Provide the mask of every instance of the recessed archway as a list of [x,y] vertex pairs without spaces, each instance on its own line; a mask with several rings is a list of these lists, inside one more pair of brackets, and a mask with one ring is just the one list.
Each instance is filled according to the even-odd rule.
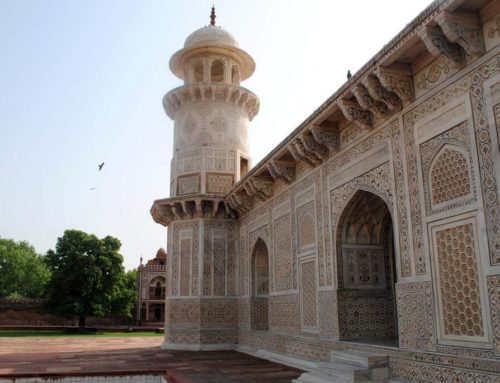
[[396,272],[395,267],[392,220],[390,211],[385,201],[376,194],[359,189],[354,195],[345,208],[339,220],[337,228],[338,300],[339,324],[339,338],[343,340],[360,341],[372,343],[386,342],[397,343],[398,332],[395,293]]
[[253,248],[251,260],[251,330],[269,330],[269,324],[269,255],[266,243],[260,238],[258,238]]

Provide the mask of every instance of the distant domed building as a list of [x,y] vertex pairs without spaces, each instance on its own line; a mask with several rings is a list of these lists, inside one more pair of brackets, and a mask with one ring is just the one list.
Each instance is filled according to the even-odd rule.
[[139,266],[137,270],[138,290],[138,300],[136,313],[138,322],[144,326],[163,326],[165,319],[165,305],[166,273],[167,252],[161,247],[157,252],[155,258],[148,260],[146,264],[142,264],[142,258]]
[[[170,61],[170,69],[184,83],[166,94],[163,101],[164,110],[174,122],[174,147],[172,159],[170,197],[154,201],[151,211],[154,221],[168,228],[165,339],[163,348],[191,350],[235,349],[292,364],[308,370],[298,382],[362,381],[369,382],[499,382],[500,370],[500,0],[440,0],[432,3],[296,128],[261,161],[252,168],[248,138],[249,123],[259,111],[259,98],[240,84],[254,72],[254,61],[228,32],[216,25],[213,11],[210,25],[193,32]],[[141,298],[157,286],[145,277]],[[145,304],[146,320],[151,320],[151,302]],[[334,35],[330,46],[323,49],[335,49]],[[309,96],[293,89],[301,97]]]

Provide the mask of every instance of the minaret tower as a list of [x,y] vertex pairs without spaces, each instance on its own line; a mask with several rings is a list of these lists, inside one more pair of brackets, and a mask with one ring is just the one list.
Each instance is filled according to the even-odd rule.
[[248,143],[248,125],[259,110],[259,100],[255,94],[241,86],[240,82],[250,77],[254,71],[255,63],[249,54],[242,50],[234,37],[216,24],[215,8],[211,8],[210,24],[197,30],[187,37],[183,48],[174,54],[170,61],[170,70],[185,83],[169,92],[163,98],[163,105],[167,114],[174,122],[174,145],[171,166],[170,198],[155,201],[150,212],[156,222],[168,227],[168,252],[165,337],[164,347],[177,349],[232,348],[237,341],[237,329],[235,257],[236,222],[234,213],[224,200],[226,194],[251,166]]
[[175,75],[184,81],[184,85],[169,91],[162,101],[167,115],[175,121],[173,156],[171,170],[170,197],[194,194],[224,194],[245,174],[250,165],[248,145],[248,124],[257,113],[259,106],[258,98],[250,91],[240,86],[240,82],[251,76],[255,67],[253,59],[241,49],[233,36],[223,29],[215,25],[215,9],[212,8],[210,25],[197,30],[186,39],[183,49],[174,54],[170,61],[170,68]]

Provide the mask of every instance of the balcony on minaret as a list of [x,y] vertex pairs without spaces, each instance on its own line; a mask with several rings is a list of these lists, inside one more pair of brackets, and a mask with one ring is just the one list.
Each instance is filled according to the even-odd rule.
[[215,14],[213,10],[210,24],[197,30],[187,37],[183,47],[172,56],[169,65],[171,70],[184,84],[170,91],[164,96],[163,105],[167,115],[174,121],[174,145],[171,166],[170,198],[155,201],[152,213],[156,221],[166,225],[172,221],[209,215],[232,217],[232,212],[225,206],[224,197],[231,189],[251,168],[251,159],[249,154],[248,133],[249,124],[259,111],[259,99],[254,93],[239,84],[253,74],[255,67],[254,61],[248,53],[241,49],[235,38],[223,28],[215,25]]

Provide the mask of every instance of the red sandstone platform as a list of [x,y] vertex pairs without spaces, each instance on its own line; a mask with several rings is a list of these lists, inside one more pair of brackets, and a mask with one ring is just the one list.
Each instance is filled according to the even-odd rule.
[[170,351],[159,349],[164,337],[113,337],[107,338],[77,337],[60,337],[46,338],[26,337],[16,338],[0,337],[0,378],[11,377],[87,376],[108,375],[167,374],[169,381],[180,383],[251,382],[271,382],[275,383],[288,382],[300,375],[302,371],[234,351],[203,351],[199,352],[179,351]]

